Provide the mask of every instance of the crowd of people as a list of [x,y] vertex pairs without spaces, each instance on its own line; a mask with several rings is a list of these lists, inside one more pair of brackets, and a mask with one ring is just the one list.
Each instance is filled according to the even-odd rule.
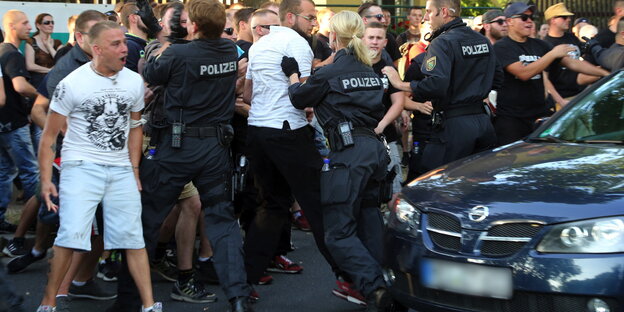
[[[70,297],[115,301],[108,311],[164,311],[152,292],[151,270],[172,284],[171,299],[194,303],[208,303],[218,299],[204,285],[220,284],[234,311],[253,311],[252,303],[261,298],[255,287],[273,282],[272,273],[301,274],[303,267],[286,256],[292,249],[291,228],[310,232],[337,280],[333,295],[375,311],[389,311],[393,304],[382,275],[383,229],[382,205],[392,209],[403,184],[434,168],[475,153],[519,140],[532,132],[535,121],[560,109],[589,85],[624,66],[624,0],[614,0],[614,15],[606,29],[599,30],[585,17],[576,18],[562,2],[544,9],[545,24],[536,31],[537,6],[511,1],[504,10],[487,10],[471,28],[461,18],[460,0],[428,0],[425,8],[409,9],[409,28],[398,35],[388,31],[391,15],[374,2],[363,3],[355,12],[318,9],[312,0],[269,1],[254,9],[237,4],[226,8],[217,0],[194,0],[156,5],[141,0],[121,2],[113,12],[86,11],[69,19],[70,39],[65,45],[53,38],[54,16],[43,12],[35,18],[35,34],[25,13],[11,9],[3,17],[4,42],[0,46],[0,232],[14,234],[2,252],[13,259],[6,265],[9,274],[22,272],[53,249],[45,291],[38,311],[71,311]],[[24,206],[18,226],[4,219],[15,183],[21,188]],[[0,299],[19,311],[20,300],[0,276]],[[25,248],[25,233],[34,226],[36,234],[34,247]],[[118,293],[108,293],[98,284],[117,281]]]

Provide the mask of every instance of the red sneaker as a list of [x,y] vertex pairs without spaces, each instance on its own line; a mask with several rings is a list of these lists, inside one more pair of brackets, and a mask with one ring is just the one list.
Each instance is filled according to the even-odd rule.
[[303,269],[301,266],[293,262],[285,256],[281,255],[282,256],[276,256],[267,269],[267,271],[271,272],[282,273],[293,274],[300,273]]
[[[311,228],[307,219],[303,213],[300,209],[299,213],[295,212],[292,216],[292,226],[302,231],[311,231]],[[295,215],[297,214],[298,216]]]
[[272,283],[273,279],[274,278],[270,275],[265,275],[261,277],[258,282],[258,285],[266,285]]
[[349,302],[357,304],[363,306],[367,305],[366,301],[363,295],[358,291],[354,289],[354,285],[345,281],[340,277],[336,281],[337,289],[333,289],[332,292],[334,295]]
[[256,290],[252,288],[251,292],[249,296],[249,299],[251,303],[256,303],[260,298],[260,297]]

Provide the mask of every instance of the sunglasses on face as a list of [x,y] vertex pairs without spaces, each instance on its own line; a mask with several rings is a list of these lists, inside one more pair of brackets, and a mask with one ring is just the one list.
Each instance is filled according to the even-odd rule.
[[373,17],[377,19],[379,21],[381,21],[384,17],[384,15],[382,14],[378,14],[374,15],[369,15],[364,17],[369,18],[373,18]]
[[280,26],[276,24],[271,24],[269,25],[257,25],[254,27],[253,28],[259,27],[263,28],[267,30],[270,30],[270,27],[273,26]]
[[498,24],[502,26],[502,25],[506,23],[506,20],[504,19],[496,19],[498,20],[493,20],[488,23],[491,24],[496,23]]
[[227,27],[229,28],[224,28],[223,32],[230,36],[233,35],[234,31],[235,30],[231,27]]
[[54,25],[54,21],[43,21],[42,24],[45,25]]
[[295,14],[295,15],[304,19],[308,21],[308,22],[312,22],[317,20],[317,17],[312,15],[308,16],[303,15],[299,14]]
[[519,15],[514,15],[510,17],[513,18],[519,18],[524,22],[525,22],[529,19],[534,20],[534,19],[533,15],[525,14],[517,14]]
[[567,19],[571,19],[571,16],[557,16],[554,18],[561,18],[565,20]]

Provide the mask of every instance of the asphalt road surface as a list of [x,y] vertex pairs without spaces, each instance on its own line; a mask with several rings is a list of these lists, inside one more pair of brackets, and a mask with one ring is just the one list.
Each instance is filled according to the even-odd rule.
[[[274,280],[271,285],[255,286],[261,298],[253,307],[256,312],[308,312],[317,311],[340,312],[363,311],[360,307],[333,296],[331,292],[335,285],[335,280],[330,268],[316,248],[311,233],[293,230],[293,241],[297,249],[288,255],[290,259],[301,264],[305,270],[299,274],[285,274],[273,273]],[[164,312],[185,312],[228,311],[229,305],[219,286],[208,286],[209,290],[217,294],[219,299],[216,303],[200,304],[193,304],[174,301],[170,298],[172,283],[152,274],[155,300],[163,302]],[[23,272],[9,276],[19,294],[24,297],[24,308],[28,311],[35,311],[42,297],[44,287],[47,281],[46,274],[48,267],[47,261],[43,260],[32,265]],[[103,311],[111,305],[113,301],[101,301],[76,299],[71,302],[71,310],[78,312],[96,312]],[[111,290],[116,290],[116,282],[107,282],[97,279],[102,286]],[[8,257],[0,260],[6,264]]]

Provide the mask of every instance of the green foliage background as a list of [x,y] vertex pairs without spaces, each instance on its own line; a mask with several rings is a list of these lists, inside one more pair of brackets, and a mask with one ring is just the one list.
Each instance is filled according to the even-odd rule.
[[[464,7],[503,7],[507,0],[461,0],[461,6]],[[463,9],[461,16],[477,16],[481,15],[487,11],[486,9]]]

